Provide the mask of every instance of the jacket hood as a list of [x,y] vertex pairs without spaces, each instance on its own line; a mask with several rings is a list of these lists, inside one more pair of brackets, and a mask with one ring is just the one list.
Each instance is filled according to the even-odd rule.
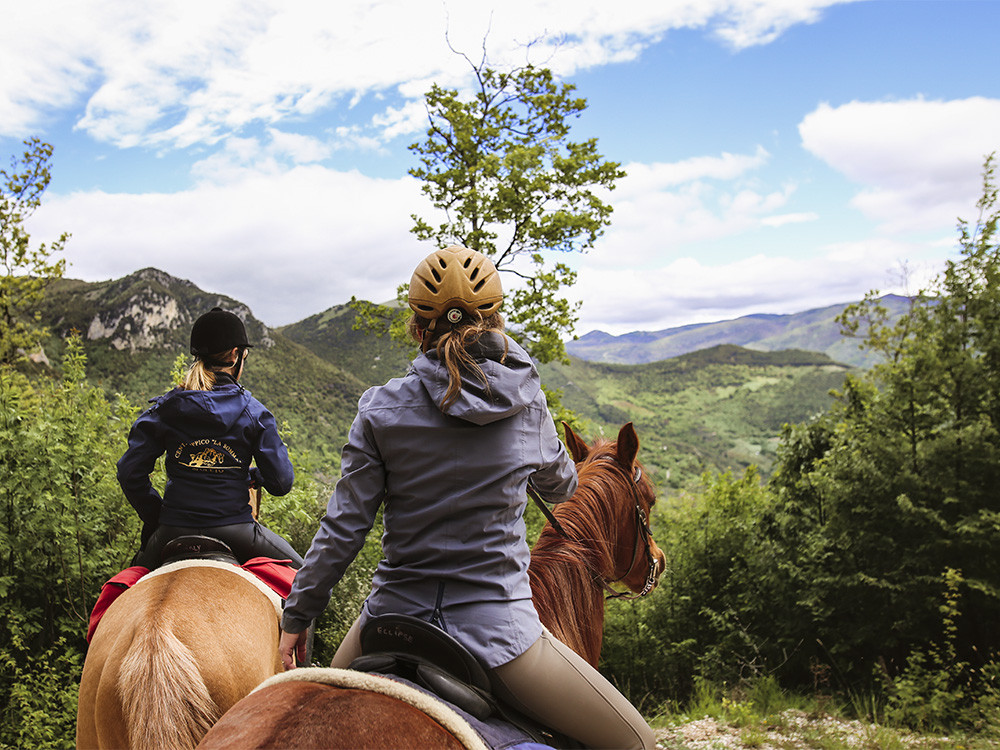
[[[486,377],[485,385],[474,373],[462,373],[462,389],[456,401],[443,410],[446,414],[479,425],[488,424],[514,415],[532,403],[540,391],[540,378],[527,352],[514,341],[498,331],[485,334],[469,349]],[[450,383],[447,368],[439,361],[436,351],[420,354],[414,361],[412,367],[435,404],[441,405]]]
[[176,388],[157,400],[157,408],[164,423],[184,434],[198,434],[207,437],[225,434],[236,422],[247,406],[251,398],[250,392],[236,384],[226,384],[207,391],[189,390]]

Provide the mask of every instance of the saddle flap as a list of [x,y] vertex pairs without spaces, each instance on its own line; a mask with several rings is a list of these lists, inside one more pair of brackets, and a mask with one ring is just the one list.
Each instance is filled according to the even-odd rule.
[[237,558],[231,548],[220,540],[209,536],[199,535],[185,535],[173,539],[165,544],[161,552],[161,565],[187,559],[207,559],[238,564]]
[[361,656],[353,660],[349,666],[351,670],[399,677],[427,690],[478,719],[484,720],[495,713],[495,705],[487,695],[480,690],[418,657],[407,654],[381,652]]
[[400,614],[390,614],[371,618],[366,624],[361,633],[362,654],[386,652],[412,655],[453,675],[459,680],[488,693],[490,689],[490,682],[485,670],[474,655],[449,634],[437,627],[418,618]]
[[432,690],[435,694],[447,701],[461,708],[473,716],[484,721],[494,713],[494,704],[482,695],[473,687],[458,680],[449,674],[431,664],[418,664],[415,669],[420,683]]

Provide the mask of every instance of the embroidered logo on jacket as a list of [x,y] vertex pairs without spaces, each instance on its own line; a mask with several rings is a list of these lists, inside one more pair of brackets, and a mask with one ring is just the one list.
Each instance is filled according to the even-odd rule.
[[179,444],[173,456],[179,465],[196,470],[214,473],[221,473],[227,470],[243,468],[234,450],[226,443],[212,439],[203,439],[187,443]]

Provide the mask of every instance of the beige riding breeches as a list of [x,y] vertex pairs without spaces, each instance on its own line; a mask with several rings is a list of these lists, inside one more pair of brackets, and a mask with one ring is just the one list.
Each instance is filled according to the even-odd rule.
[[[615,687],[585,660],[552,635],[546,628],[542,635],[527,651],[509,662],[489,671],[495,695],[519,711],[560,733],[570,736],[590,748],[625,750],[654,750],[656,742],[653,732],[641,715]],[[331,667],[345,668],[361,654],[360,633],[357,620],[348,632],[332,660]]]

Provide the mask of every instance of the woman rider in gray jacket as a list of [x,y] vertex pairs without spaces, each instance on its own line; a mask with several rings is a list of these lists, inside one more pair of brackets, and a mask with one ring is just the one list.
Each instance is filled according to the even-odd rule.
[[496,693],[537,720],[592,747],[654,747],[652,732],[639,713],[603,676],[543,628],[532,602],[527,570],[530,554],[523,517],[528,481],[550,503],[569,499],[577,487],[576,469],[556,434],[536,370],[527,353],[503,333],[501,283],[496,268],[485,255],[465,248],[452,247],[432,253],[416,269],[410,282],[411,331],[422,347],[407,374],[363,394],[342,457],[342,474],[288,598],[282,620],[281,653],[286,668],[294,667],[293,652],[303,658],[307,627],[328,605],[332,590],[362,546],[380,505],[384,507],[383,554],[362,611],[335,655],[332,666],[345,667],[361,654],[359,630],[370,617],[401,612],[434,623],[457,639],[489,668]]

